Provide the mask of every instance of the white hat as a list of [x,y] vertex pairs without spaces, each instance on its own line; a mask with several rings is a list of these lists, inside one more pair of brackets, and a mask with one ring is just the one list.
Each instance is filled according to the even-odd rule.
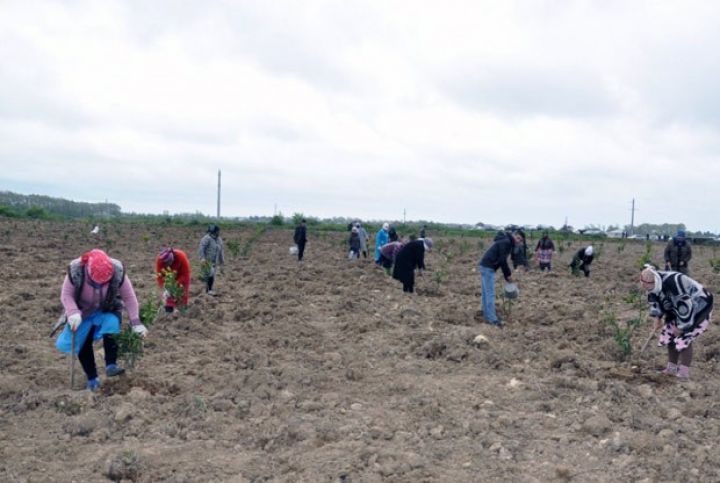
[[389,223],[385,222],[387,223],[383,223],[382,228],[383,230],[388,231],[389,229]]
[[592,246],[588,246],[585,250],[585,252],[584,252],[586,256],[591,256],[593,253],[593,248]]

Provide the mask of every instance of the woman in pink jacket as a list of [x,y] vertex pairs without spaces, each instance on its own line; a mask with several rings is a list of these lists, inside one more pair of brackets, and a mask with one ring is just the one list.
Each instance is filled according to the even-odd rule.
[[88,380],[87,389],[94,391],[101,387],[94,359],[93,342],[102,338],[104,347],[106,367],[106,375],[110,377],[122,374],[125,370],[117,365],[118,346],[112,335],[120,333],[121,313],[123,307],[127,310],[133,331],[145,338],[148,329],[140,322],[138,302],[131,283],[125,273],[123,264],[119,261],[111,258],[102,250],[92,249],[71,262],[64,280],[61,292],[61,299],[67,319],[64,329],[56,341],[56,346],[61,352],[70,353],[72,344],[72,332],[76,333],[74,351],[77,355]]

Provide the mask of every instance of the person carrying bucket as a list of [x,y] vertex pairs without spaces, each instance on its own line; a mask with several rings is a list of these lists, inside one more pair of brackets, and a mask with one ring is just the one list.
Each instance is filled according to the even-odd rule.
[[147,328],[140,322],[138,301],[132,285],[121,262],[108,256],[103,250],[93,249],[70,262],[61,290],[61,302],[64,308],[66,323],[56,342],[56,347],[63,353],[76,353],[87,378],[87,389],[94,391],[99,390],[100,382],[97,372],[92,342],[103,339],[106,366],[105,371],[107,377],[114,377],[123,373],[124,369],[117,365],[118,346],[113,336],[120,332],[121,314],[123,306],[127,310],[133,331],[143,337],[147,335]]
[[522,236],[516,231],[510,234],[503,231],[498,233],[494,239],[494,243],[485,253],[479,263],[479,268],[481,283],[481,291],[482,315],[487,323],[499,327],[503,326],[504,322],[497,317],[495,303],[495,272],[501,267],[505,279],[508,283],[512,282],[511,270],[508,264],[508,258],[512,253],[514,245],[522,242]]

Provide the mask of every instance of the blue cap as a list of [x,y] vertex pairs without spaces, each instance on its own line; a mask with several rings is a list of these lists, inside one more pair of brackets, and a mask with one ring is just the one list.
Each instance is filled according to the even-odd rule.
[[676,235],[678,237],[683,237],[683,239],[686,235],[686,234],[685,230],[679,229],[678,228]]

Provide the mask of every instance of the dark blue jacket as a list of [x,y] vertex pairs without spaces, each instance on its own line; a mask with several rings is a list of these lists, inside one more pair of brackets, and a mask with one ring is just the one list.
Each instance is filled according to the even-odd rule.
[[294,236],[294,243],[298,245],[307,243],[306,227],[302,225],[298,225],[295,229]]
[[495,270],[501,267],[505,280],[511,277],[511,271],[508,264],[508,257],[511,253],[514,245],[514,242],[511,235],[502,231],[495,237],[493,245],[486,251],[480,262],[480,266],[486,267]]

